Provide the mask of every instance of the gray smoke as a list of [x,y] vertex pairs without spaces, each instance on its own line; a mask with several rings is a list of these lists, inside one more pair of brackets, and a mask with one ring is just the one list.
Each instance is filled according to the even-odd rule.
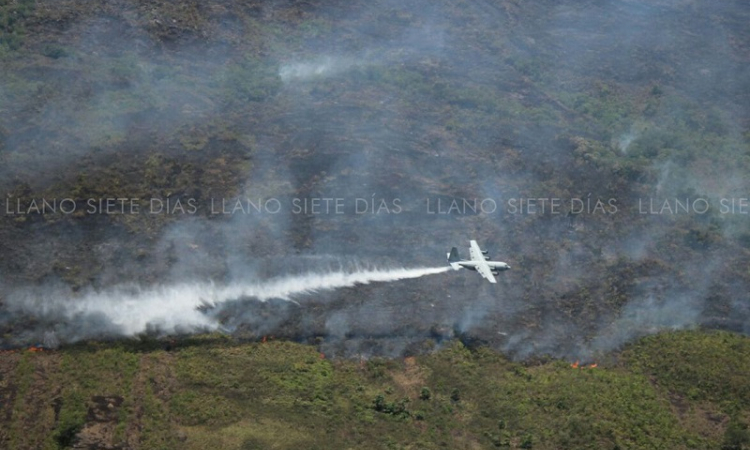
[[[0,67],[0,186],[9,194],[0,198],[0,323],[5,344],[44,341],[47,345],[89,338],[221,329],[242,335],[276,334],[302,340],[320,337],[327,352],[349,356],[420,352],[453,337],[486,344],[515,356],[591,357],[649,333],[685,327],[721,327],[746,333],[750,326],[748,259],[747,193],[750,71],[747,61],[749,11],[742,1],[701,4],[686,0],[491,2],[377,0],[334,6],[301,2],[265,2],[261,5],[109,2],[86,10],[67,3],[41,2],[29,22],[25,56]],[[196,213],[86,214],[82,202],[78,214],[6,214],[16,201],[50,196],[77,198],[124,197],[195,200]],[[422,272],[399,272],[409,281],[367,284],[398,279],[396,272],[356,266],[356,261],[377,261],[384,267],[432,267],[442,263],[450,246],[464,247],[474,238],[496,258],[512,264],[493,287],[468,271],[411,279]],[[248,201],[280,207],[223,214],[211,211],[211,200]],[[712,206],[708,212],[662,213],[663,206],[700,198]],[[341,209],[312,208],[314,199],[341,199]],[[542,199],[560,198],[559,211],[542,210]],[[599,201],[615,200],[616,212],[594,208]],[[489,199],[492,211],[465,207]],[[39,32],[59,22],[53,38]],[[732,198],[732,213],[720,210]]]

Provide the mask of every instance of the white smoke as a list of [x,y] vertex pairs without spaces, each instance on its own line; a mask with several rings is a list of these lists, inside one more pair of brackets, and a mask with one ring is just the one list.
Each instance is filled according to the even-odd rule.
[[279,70],[279,75],[284,84],[294,80],[303,81],[311,79],[327,77],[347,70],[353,67],[365,64],[365,61],[348,58],[325,56],[311,60],[290,62],[280,65]]
[[102,291],[90,291],[78,296],[54,291],[17,291],[8,299],[7,309],[10,314],[30,316],[43,321],[64,324],[65,332],[64,341],[71,341],[100,336],[131,336],[151,330],[157,330],[163,333],[179,333],[200,330],[217,330],[221,325],[217,319],[202,312],[199,308],[203,306],[215,307],[232,300],[250,298],[262,301],[277,299],[295,302],[294,298],[321,291],[377,282],[387,282],[415,278],[449,271],[450,267],[433,268],[360,269],[348,272],[341,270],[324,273],[313,273],[290,276],[256,282],[241,282],[219,285],[212,283],[186,283],[148,288],[121,286]]
[[619,318],[600,332],[590,345],[593,350],[606,351],[620,346],[636,337],[652,334],[665,330],[675,330],[693,327],[698,323],[703,309],[702,306],[703,296],[679,296],[660,300],[651,295],[646,298],[635,300],[625,306]]
[[627,153],[631,143],[638,137],[637,133],[631,130],[621,135],[616,141],[617,146],[623,154]]

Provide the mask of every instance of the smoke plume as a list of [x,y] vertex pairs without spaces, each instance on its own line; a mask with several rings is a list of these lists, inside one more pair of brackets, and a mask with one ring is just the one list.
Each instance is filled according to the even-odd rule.
[[[107,338],[153,332],[169,334],[221,329],[221,324],[216,318],[223,304],[232,301],[265,301],[278,299],[299,304],[307,295],[340,288],[410,279],[447,272],[449,267],[433,268],[356,269],[284,276],[264,281],[232,283],[222,286],[211,283],[188,283],[145,288],[134,286],[120,286],[101,291],[91,291],[75,295],[55,289],[17,290],[8,299],[3,312],[6,320],[23,320],[43,324],[44,341],[58,345],[58,340],[69,342],[90,338]],[[35,335],[39,330],[25,329],[24,334]],[[218,310],[214,315],[205,314],[205,308]]]
[[[105,2],[6,2],[14,32],[0,29],[0,309],[1,343],[66,342],[89,338],[223,329],[238,335],[272,334],[316,343],[337,354],[398,355],[432,349],[451,338],[481,343],[517,358],[545,354],[573,359],[611,350],[646,334],[683,327],[718,327],[747,333],[750,328],[750,200],[750,34],[747,1],[698,2],[690,0],[395,1],[137,2],[118,0]],[[457,245],[465,256],[469,238],[512,267],[492,286],[468,271],[439,273],[447,251]],[[125,197],[141,205],[139,212],[89,210],[88,200]],[[32,200],[69,198],[75,213],[28,213]],[[336,263],[341,258],[421,269],[376,269]],[[226,212],[216,205],[248,204],[258,206]],[[164,208],[155,213],[147,208],[155,198]]]

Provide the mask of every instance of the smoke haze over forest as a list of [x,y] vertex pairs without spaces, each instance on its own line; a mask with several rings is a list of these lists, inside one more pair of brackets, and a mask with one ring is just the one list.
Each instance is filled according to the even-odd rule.
[[[266,334],[318,344],[332,356],[397,355],[426,351],[453,337],[480,342],[519,358],[546,355],[585,359],[656,331],[704,326],[750,333],[750,185],[750,9],[743,1],[635,0],[544,2],[441,1],[267,2],[254,3],[146,2],[119,0],[82,7],[74,2],[20,2],[3,12],[16,19],[0,42],[0,184],[6,195],[0,199],[0,345],[9,347],[33,343],[220,330],[255,340]],[[455,245],[466,258],[469,238],[512,267],[491,286],[474,273],[446,271],[445,253]],[[138,209],[102,211],[100,200],[120,198]],[[55,199],[67,205],[42,215],[30,205]]]

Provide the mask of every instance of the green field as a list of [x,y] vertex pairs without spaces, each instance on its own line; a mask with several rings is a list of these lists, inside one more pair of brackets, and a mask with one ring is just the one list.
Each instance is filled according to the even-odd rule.
[[238,343],[218,334],[197,337],[176,345],[144,340],[105,344],[88,343],[49,352],[18,351],[2,354],[2,447],[15,449],[98,448],[186,449],[440,449],[527,448],[654,449],[741,449],[750,447],[750,377],[750,339],[725,332],[691,331],[661,334],[638,341],[621,352],[605,356],[603,361],[587,361],[574,368],[569,361],[553,360],[531,363],[516,363],[484,347],[469,349],[456,340],[431,355],[394,359],[330,360],[310,346],[278,341]]

